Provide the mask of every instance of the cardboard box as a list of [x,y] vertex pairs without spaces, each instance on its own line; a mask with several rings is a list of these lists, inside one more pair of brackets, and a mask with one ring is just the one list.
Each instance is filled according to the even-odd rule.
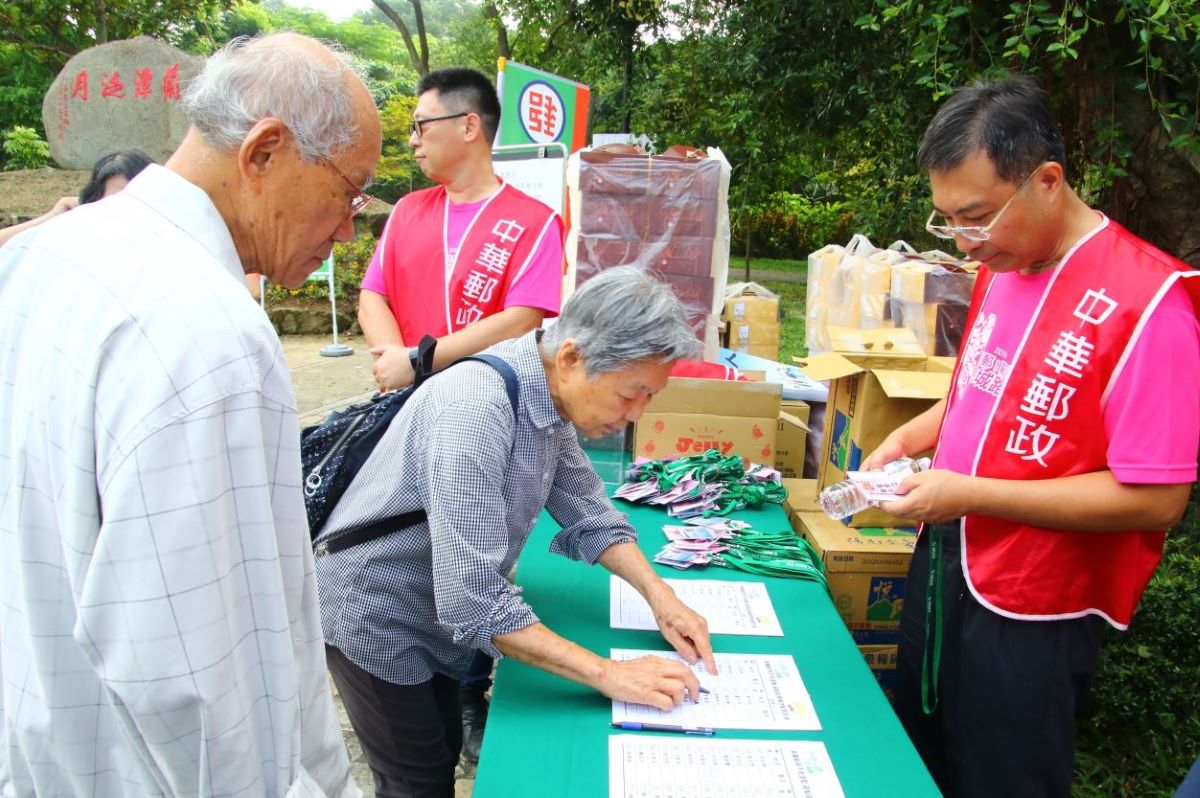
[[635,427],[633,455],[659,459],[670,456],[686,456],[717,448],[723,455],[739,454],[748,462],[774,464],[777,424],[780,411],[781,386],[775,383],[714,380],[686,378],[671,378],[666,387],[651,400]]
[[805,452],[809,431],[808,424],[810,409],[808,404],[799,400],[783,400],[781,404],[781,408],[777,425],[774,467],[786,478],[799,478],[803,475]]
[[804,535],[798,517],[798,513],[819,513],[821,509],[818,501],[817,480],[813,479],[785,478],[781,481],[788,493],[783,505],[786,514],[793,529],[797,534]]
[[895,691],[897,660],[897,645],[859,645],[859,649],[884,693],[890,701],[894,701]]
[[909,566],[916,541],[916,534],[910,530],[879,528],[849,528],[821,513],[801,512],[796,514],[799,530],[819,554],[827,570],[827,580],[835,607],[858,644],[895,644],[897,637]]
[[[954,362],[952,358],[926,357],[921,351],[911,330],[854,331],[865,351],[833,352],[796,360],[808,376],[814,379],[831,381],[825,419],[825,431],[817,481],[822,489],[844,479],[846,471],[859,469],[863,459],[883,442],[888,434],[947,395]],[[882,527],[913,526],[913,520],[896,518],[878,509],[869,509],[853,516],[848,523],[854,527]],[[902,346],[895,340],[878,343],[884,334],[901,334]],[[842,334],[841,339],[844,344],[848,337]]]
[[778,295],[755,283],[741,283],[728,286],[722,317],[726,327],[726,347],[733,350],[777,361],[780,332]]

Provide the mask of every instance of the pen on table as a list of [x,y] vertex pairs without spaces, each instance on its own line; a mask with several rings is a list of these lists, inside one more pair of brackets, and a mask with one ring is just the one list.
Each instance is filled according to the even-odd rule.
[[711,736],[715,735],[715,729],[708,727],[688,727],[677,725],[660,724],[625,721],[626,722],[614,722],[610,724],[615,728],[630,731],[649,731],[670,732],[696,735]]

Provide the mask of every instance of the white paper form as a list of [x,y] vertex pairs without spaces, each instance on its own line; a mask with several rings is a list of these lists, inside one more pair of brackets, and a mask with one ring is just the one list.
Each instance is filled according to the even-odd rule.
[[609,736],[609,798],[845,798],[824,744],[814,741],[722,740],[706,738],[671,738],[624,734]]
[[[690,580],[664,579],[682,602],[707,620],[710,633],[782,637],[783,632],[764,583],[711,580]],[[614,574],[610,579],[610,627],[621,629],[658,630],[650,606],[635,589]]]
[[[722,729],[821,731],[821,724],[793,657],[789,655],[718,654],[715,658],[719,674],[709,675],[701,662],[691,667],[709,692],[700,694],[698,702],[689,697],[668,712],[646,705],[613,700],[613,723],[634,722]],[[677,652],[613,649],[610,658],[620,661],[651,655],[685,662]]]

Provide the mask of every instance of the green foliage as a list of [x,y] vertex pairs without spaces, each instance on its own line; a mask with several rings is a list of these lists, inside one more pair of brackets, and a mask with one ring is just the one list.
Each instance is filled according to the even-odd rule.
[[145,35],[154,36],[177,46],[197,52],[207,52],[217,32],[214,28],[220,13],[232,6],[235,0],[110,0],[106,3],[87,0],[22,0],[18,2],[0,2],[0,42],[17,45],[56,74],[72,55],[93,45]]
[[[360,284],[375,250],[376,238],[369,233],[363,233],[346,243],[334,243],[333,256],[335,264],[334,276],[335,290],[340,304],[356,304]],[[297,298],[328,301],[329,294],[327,281],[306,281],[299,289],[289,289],[278,286],[269,286],[267,294],[267,304]]]
[[1165,130],[1171,147],[1183,153],[1200,154],[1200,0],[1030,0],[1009,2],[998,14],[994,8],[948,0],[930,3],[913,0],[876,0],[869,12],[855,19],[862,31],[904,42],[908,52],[889,66],[937,99],[974,77],[1013,69],[1040,75],[1054,90],[1071,150],[1073,173],[1078,175],[1084,197],[1092,202],[1103,201],[1106,191],[1127,172],[1136,133],[1130,123],[1147,115]]
[[1196,712],[1195,690],[1200,681],[1200,568],[1200,518],[1194,494],[1186,520],[1168,536],[1167,554],[1148,587],[1127,635],[1108,630],[1093,691],[1080,723],[1074,798],[1112,798],[1120,796],[1171,796],[1200,749],[1200,714]]
[[4,157],[3,170],[8,171],[23,169],[36,169],[47,165],[50,161],[49,146],[32,127],[16,126],[4,132],[2,149]]
[[416,103],[415,96],[397,95],[389,99],[380,110],[380,114],[383,136],[383,152],[376,169],[375,180],[370,190],[372,195],[393,204],[400,198],[413,190],[425,187],[432,184],[418,168],[409,143],[409,129]]
[[793,258],[802,257],[828,243],[846,241],[853,233],[851,227],[854,217],[847,202],[813,200],[802,195],[785,192],[776,192],[767,197],[762,203],[748,207],[733,227],[732,252],[744,252],[745,236],[750,235],[753,252],[761,256],[776,258]]

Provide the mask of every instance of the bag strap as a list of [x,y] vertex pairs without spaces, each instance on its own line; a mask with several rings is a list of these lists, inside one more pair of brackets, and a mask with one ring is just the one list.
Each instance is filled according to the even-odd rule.
[[[382,536],[421,523],[427,516],[425,509],[419,508],[399,514],[386,517],[349,530],[330,539],[318,542],[314,546],[314,555],[319,556],[340,551],[375,539]],[[450,366],[472,360],[485,363],[495,369],[504,380],[506,393],[514,415],[514,421],[518,420],[519,382],[516,374],[508,363],[500,358],[492,355],[480,354],[459,359]],[[430,347],[428,360],[432,361],[432,347]]]

